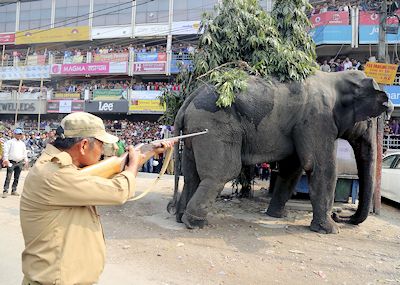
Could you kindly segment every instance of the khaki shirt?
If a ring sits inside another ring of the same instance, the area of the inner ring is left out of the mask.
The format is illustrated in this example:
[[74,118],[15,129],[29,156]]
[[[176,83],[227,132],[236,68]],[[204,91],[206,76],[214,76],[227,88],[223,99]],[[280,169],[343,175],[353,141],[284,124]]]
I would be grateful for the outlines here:
[[22,269],[25,276],[32,281],[36,281],[44,285],[51,284],[63,285],[82,284],[92,284],[98,281],[99,276],[103,270],[105,258],[105,244],[99,216],[96,211],[95,205],[112,205],[123,204],[128,199],[134,196],[135,178],[133,173],[125,171],[110,179],[80,174],[78,168],[72,164],[72,157],[66,152],[61,152],[52,145],[48,145],[42,155],[29,172],[26,178],[21,198],[20,213],[21,225],[25,243],[25,249],[22,254]]

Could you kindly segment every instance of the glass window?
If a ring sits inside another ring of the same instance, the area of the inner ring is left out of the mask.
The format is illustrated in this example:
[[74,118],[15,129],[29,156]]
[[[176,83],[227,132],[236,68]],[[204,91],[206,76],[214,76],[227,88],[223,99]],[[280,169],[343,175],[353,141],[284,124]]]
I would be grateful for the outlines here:
[[390,155],[392,156],[385,157],[382,162],[382,168],[388,169],[389,168],[390,168],[393,162],[396,158],[398,156],[394,155]]
[[218,0],[201,0],[197,1],[185,0],[174,0],[174,10],[173,21],[191,21],[200,20],[203,13],[206,12],[213,12],[216,4],[218,4]]
[[21,2],[20,21],[20,30],[33,29],[46,29],[50,28],[51,22],[51,4],[52,0],[39,0],[41,1],[29,2]]
[[94,5],[93,26],[115,25],[119,25],[130,24],[131,22],[132,5],[134,5],[139,1],[133,2],[129,2],[125,0],[94,0]]
[[3,4],[0,4],[0,22],[2,23],[0,26],[0,32],[15,32],[16,12],[16,4],[14,3],[7,3]]
[[268,12],[271,12],[273,7],[273,2],[275,1],[271,0],[261,0],[259,1],[262,8]]
[[88,26],[89,10],[89,0],[56,0],[55,19],[55,27],[74,26]]
[[136,24],[155,23],[168,23],[169,19],[169,0],[157,0],[150,2],[147,0],[137,0],[136,13]]

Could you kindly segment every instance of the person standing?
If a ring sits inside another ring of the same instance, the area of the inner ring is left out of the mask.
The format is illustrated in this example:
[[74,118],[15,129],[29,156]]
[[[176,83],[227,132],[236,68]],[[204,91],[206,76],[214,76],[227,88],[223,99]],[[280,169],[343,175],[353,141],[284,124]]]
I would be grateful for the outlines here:
[[14,138],[5,142],[4,146],[3,161],[3,166],[7,168],[7,172],[3,190],[2,198],[7,198],[8,194],[9,185],[14,172],[14,182],[13,180],[11,195],[15,196],[19,196],[17,189],[20,174],[24,166],[26,167],[28,166],[28,162],[26,146],[22,139],[23,137],[23,133],[21,129],[18,128],[14,130]]
[[142,153],[138,147],[128,146],[129,162],[123,171],[109,179],[90,175],[79,169],[98,163],[101,156],[104,143],[115,144],[119,138],[106,132],[103,122],[100,118],[86,112],[78,112],[67,115],[61,122],[61,126],[57,130],[57,138],[53,144],[48,144],[42,155],[27,175],[22,193],[20,205],[20,217],[25,246],[22,256],[23,285],[44,284],[95,284],[104,268],[105,258],[105,242],[99,215],[96,209],[96,205],[121,205],[134,196],[136,177],[139,168],[151,157],[173,146],[174,142],[167,142],[157,145],[150,151]]

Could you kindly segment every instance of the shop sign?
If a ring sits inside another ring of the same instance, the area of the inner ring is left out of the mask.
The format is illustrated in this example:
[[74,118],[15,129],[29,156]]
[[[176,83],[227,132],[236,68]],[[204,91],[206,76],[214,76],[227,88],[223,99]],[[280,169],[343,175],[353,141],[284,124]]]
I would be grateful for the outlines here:
[[0,102],[0,113],[3,114],[9,114],[16,113],[17,109],[17,105],[18,107],[18,113],[21,114],[38,114],[40,109],[40,113],[45,113],[45,101],[41,101],[37,100],[34,101],[30,100],[23,100],[25,101],[16,102],[8,101],[4,102]]
[[9,80],[32,79],[45,79],[50,78],[50,66],[48,65],[37,65],[35,66],[24,66],[16,67],[12,66],[4,67],[0,67],[0,80]]
[[21,31],[16,33],[15,42],[17,45],[24,44],[45,43],[60,42],[82,41],[86,41],[90,40],[89,35],[89,26],[81,26],[79,27],[66,27],[54,28],[46,30],[40,30],[38,29]]
[[129,104],[128,101],[124,100],[120,100],[118,101],[89,101],[85,102],[85,110],[86,112],[95,113],[128,113],[128,108]]
[[0,34],[0,44],[14,44],[15,40],[15,34],[11,33],[2,33],[4,34]]
[[80,112],[84,111],[84,109],[85,101],[81,100],[48,100],[47,103],[47,113],[67,113],[65,114],[76,112]]
[[133,74],[164,74],[166,71],[166,62],[135,62],[133,65]]
[[122,89],[98,89],[93,91],[93,99],[96,100],[115,100],[126,99],[126,91],[125,91]]
[[122,74],[127,73],[127,62],[112,62],[108,63],[92,63],[70,64],[53,64],[51,68],[51,73],[57,75],[55,74],[64,75],[74,75],[97,74]]

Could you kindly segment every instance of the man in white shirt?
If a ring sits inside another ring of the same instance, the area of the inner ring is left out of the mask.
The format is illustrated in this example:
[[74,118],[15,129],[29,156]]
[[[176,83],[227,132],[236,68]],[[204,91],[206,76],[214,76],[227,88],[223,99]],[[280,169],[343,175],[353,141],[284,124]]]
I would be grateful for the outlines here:
[[345,71],[347,70],[351,70],[353,69],[353,65],[349,58],[347,57],[344,62],[343,65],[344,65],[344,69]]
[[14,138],[8,141],[4,144],[3,165],[5,167],[7,167],[7,172],[6,179],[4,185],[2,198],[6,198],[8,195],[9,184],[10,184],[12,174],[14,173],[14,181],[12,185],[12,190],[11,195],[15,196],[19,196],[16,190],[17,188],[19,177],[23,167],[28,165],[28,162],[26,146],[22,140],[23,134],[22,130],[18,128],[14,130]]

